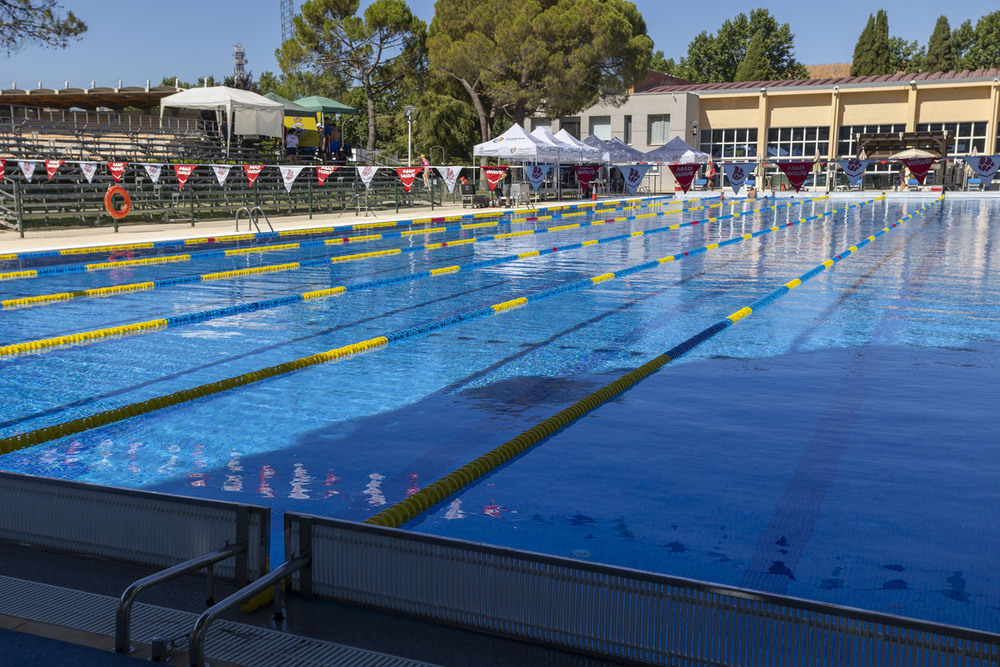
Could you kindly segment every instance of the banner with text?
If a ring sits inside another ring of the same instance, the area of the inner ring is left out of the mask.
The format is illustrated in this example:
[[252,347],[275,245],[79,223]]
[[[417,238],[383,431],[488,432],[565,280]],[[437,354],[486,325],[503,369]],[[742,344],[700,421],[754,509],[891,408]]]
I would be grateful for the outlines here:
[[784,162],[778,162],[777,165],[782,172],[788,179],[793,188],[798,192],[810,175],[814,161],[808,161]]
[[756,164],[749,162],[742,163],[724,163],[723,167],[725,174],[730,186],[735,194],[746,182],[750,174],[752,174]]
[[215,175],[220,186],[224,185],[225,181],[226,181],[231,170],[231,165],[212,165],[212,168]]
[[680,164],[670,164],[668,165],[674,176],[676,182],[681,188],[684,193],[687,193],[694,179],[702,165],[697,163],[682,163]]
[[340,168],[339,166],[317,165],[316,170],[319,185],[322,186],[327,178]]
[[486,178],[491,193],[504,177],[508,169],[508,166],[488,166],[482,168]]
[[863,159],[851,159],[847,160],[837,161],[848,180],[850,185],[855,186],[859,185],[866,169],[871,160]]
[[173,165],[174,167],[175,174],[178,184],[180,190],[182,190],[189,177],[196,167],[196,165]]
[[988,189],[1000,165],[1000,155],[989,155],[983,156],[964,157],[965,161],[975,173],[977,177],[981,180],[983,189]]
[[21,170],[27,182],[31,182],[35,169],[36,165],[36,161],[30,161],[22,160],[18,162],[18,163]]
[[436,168],[445,183],[449,193],[453,193],[455,185],[456,184],[462,169],[462,167],[449,166],[438,166]]
[[97,168],[97,162],[80,162],[79,164],[80,168],[87,180],[89,185],[91,184]]
[[64,160],[45,160],[45,166],[49,181],[51,181],[53,176],[58,172],[59,167],[63,164]]
[[642,164],[638,165],[619,165],[618,168],[623,176],[628,193],[634,195],[642,182],[645,175],[651,166],[647,164]]
[[403,185],[405,193],[409,193],[416,177],[419,173],[423,171],[424,167],[397,167],[396,170],[399,178]]
[[0,159],[0,180],[4,179],[5,173],[5,161],[4,159]]
[[256,180],[265,167],[267,165],[253,164],[244,164],[244,170],[249,183],[249,187],[252,189]]
[[162,171],[162,165],[156,164],[144,164],[143,166],[146,172],[150,179],[154,184],[157,183]]
[[126,162],[107,162],[108,169],[112,176],[115,183],[119,182],[128,163]]
[[576,165],[574,167],[581,189],[586,189],[590,183],[596,176],[600,168],[600,165]]
[[910,172],[912,177],[922,186],[931,167],[938,159],[931,157],[922,157],[920,158],[911,158],[903,159],[902,162]]
[[370,185],[380,167],[376,166],[366,165],[358,168],[358,173],[365,186],[370,189]]
[[283,166],[279,168],[281,173],[286,192],[290,193],[291,188],[295,180],[305,167],[304,165],[302,166]]

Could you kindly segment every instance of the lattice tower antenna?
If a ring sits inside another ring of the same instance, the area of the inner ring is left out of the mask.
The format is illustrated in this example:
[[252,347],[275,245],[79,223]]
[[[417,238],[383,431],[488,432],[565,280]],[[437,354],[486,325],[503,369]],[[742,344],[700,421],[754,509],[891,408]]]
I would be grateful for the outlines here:
[[294,30],[293,25],[293,17],[295,12],[294,5],[294,0],[280,0],[281,16],[281,28],[282,42],[289,40],[293,35]]
[[238,42],[234,47],[234,72],[233,70],[234,81],[238,84],[246,80],[246,76],[245,67],[246,59],[244,47]]

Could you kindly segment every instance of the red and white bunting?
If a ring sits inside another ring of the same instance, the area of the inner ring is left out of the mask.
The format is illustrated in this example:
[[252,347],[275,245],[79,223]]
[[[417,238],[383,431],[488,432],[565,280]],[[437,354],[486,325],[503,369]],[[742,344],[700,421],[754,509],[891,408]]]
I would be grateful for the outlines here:
[[196,167],[196,165],[173,165],[174,167],[175,174],[178,184],[180,190],[182,190],[189,177]]
[[244,170],[249,182],[249,186],[252,190],[255,181],[265,167],[267,165],[248,164],[244,164]]
[[400,167],[396,168],[398,176],[403,185],[405,192],[409,194],[416,176],[423,171],[423,166],[420,167]]
[[126,162],[107,162],[108,169],[116,183],[119,182],[128,163]]
[[903,164],[908,168],[913,178],[921,185],[923,185],[927,174],[930,168],[938,158],[928,157],[922,157],[920,158],[912,158],[902,159]]
[[619,165],[618,168],[624,178],[626,187],[629,193],[634,195],[651,165],[645,164],[639,165]]
[[370,185],[379,167],[377,166],[366,165],[358,168],[358,173],[363,183],[365,184],[366,188],[370,188]]
[[798,192],[810,175],[814,161],[808,161],[784,162],[778,162],[777,165],[781,171],[785,174],[793,188]]
[[462,169],[461,167],[447,166],[440,166],[436,167],[447,187],[449,193],[453,192],[454,188]]
[[[989,188],[992,180],[1000,166],[1000,155],[988,155],[986,156],[974,156],[964,158],[966,162],[975,173],[982,183],[983,189]],[[0,173],[2,173],[2,168],[0,168]]]
[[600,169],[600,165],[593,164],[595,165],[578,165],[574,166],[578,181],[582,189],[586,189],[590,183],[596,176]]
[[542,183],[548,174],[552,167],[552,165],[533,165],[525,167],[525,172],[528,180],[533,190],[538,191]]
[[79,166],[81,170],[88,182],[88,184],[91,184],[97,168],[97,162],[80,162]]
[[220,186],[224,185],[227,178],[231,170],[231,165],[211,165],[214,173],[217,179]]
[[684,193],[688,192],[694,179],[702,165],[698,163],[682,163],[678,164],[667,164],[674,176],[676,182],[681,188]]
[[317,165],[316,170],[319,185],[322,186],[327,178],[340,168],[339,166],[325,165]]
[[495,190],[495,188],[504,177],[508,169],[508,166],[488,166],[482,168],[485,174],[488,185],[491,192]]
[[746,163],[724,163],[723,168],[729,183],[734,193],[738,192],[740,188],[744,185],[749,175],[752,173],[755,166],[754,163],[744,162]]
[[868,165],[872,161],[865,159],[851,159],[847,160],[840,160],[838,163],[847,178],[850,185],[855,186],[859,184]]
[[284,185],[286,189],[286,192],[290,193],[291,188],[295,180],[305,167],[306,166],[282,166],[278,168],[282,176]]
[[36,161],[26,160],[18,161],[19,166],[27,182],[31,182],[35,169],[36,165]]
[[58,172],[59,167],[63,164],[64,160],[45,160],[45,166],[49,181],[51,181],[53,176]]
[[5,161],[4,159],[0,159],[0,180],[4,179],[5,173]]
[[143,166],[145,171],[150,179],[154,184],[157,183],[162,171],[162,165],[156,164],[144,164]]

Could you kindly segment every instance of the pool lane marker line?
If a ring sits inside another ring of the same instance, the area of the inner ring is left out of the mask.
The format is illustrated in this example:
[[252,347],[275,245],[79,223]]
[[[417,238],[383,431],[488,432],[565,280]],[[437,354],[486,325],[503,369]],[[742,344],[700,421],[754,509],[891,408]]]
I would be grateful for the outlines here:
[[[312,240],[308,241],[218,250],[210,250],[178,255],[171,255],[78,264],[66,264],[0,273],[0,281],[25,279],[56,275],[82,273],[147,265],[157,265],[271,252],[279,252],[300,249],[405,237],[476,229],[486,227],[497,227],[503,224],[523,224],[528,221],[560,218],[564,216],[587,215],[586,211],[577,213],[558,214],[539,217],[504,220],[494,220],[487,222],[425,228],[409,229],[385,233]],[[661,207],[661,202],[642,205],[637,208],[648,208]],[[601,212],[615,211],[620,209],[607,209]],[[673,212],[683,212],[688,209],[682,209]]]
[[[63,256],[189,246],[195,245],[272,239],[293,236],[335,234],[342,234],[347,231],[360,231],[417,225],[480,219],[491,217],[501,218],[505,216],[535,210],[526,208],[516,208],[502,211],[495,210],[482,213],[393,221],[362,223],[344,226],[288,230],[273,232],[236,234],[190,239],[178,239],[154,242],[143,242],[16,253],[0,254],[0,261],[12,261]],[[537,211],[554,211],[593,208],[596,213],[601,205],[607,210],[618,210],[623,207],[630,208],[645,201],[649,205],[661,205],[672,198],[668,196],[652,197],[606,200],[599,202],[541,208]],[[698,202],[716,198],[703,198],[688,200],[676,200],[683,204],[688,201]]]
[[[247,312],[254,312],[313,300],[329,298],[350,292],[354,292],[464,271],[473,270],[561,251],[577,249],[669,231],[700,224],[764,212],[816,200],[801,200],[794,202],[711,218],[680,223],[653,229],[636,231],[601,239],[593,239],[559,247],[546,248],[475,262],[431,269],[395,277],[378,279],[258,301],[250,302],[191,313],[41,339],[0,346],[0,357],[16,355],[114,337],[151,332],[169,327],[191,324]],[[409,251],[430,250],[515,236],[576,228],[620,220],[608,220],[596,222],[576,224],[455,241],[413,246],[404,250]],[[334,258],[339,261],[400,254],[402,250],[392,249]],[[191,276],[191,281],[216,279],[217,273],[205,276]],[[264,267],[240,270],[262,272]],[[176,279],[169,283],[180,284]],[[327,263],[325,259],[316,263]],[[280,267],[293,265],[276,265]]]
[[386,335],[351,344],[273,366],[113,409],[93,414],[88,416],[0,439],[0,455],[89,430],[219,393],[305,368],[382,348],[395,343],[459,324],[497,314],[567,292],[591,287],[612,279],[626,276],[667,263],[798,224],[807,220],[820,219],[864,204],[852,204],[847,207],[730,239],[722,243],[712,244],[631,267],[618,272],[602,274],[530,295],[487,306],[447,318],[397,331]]
[[647,377],[740,320],[761,309],[813,277],[851,255],[886,232],[921,213],[929,207],[941,201],[942,196],[858,243],[748,305],[662,354],[495,448],[395,504],[366,519],[364,523],[393,527],[397,528],[441,503],[473,482],[565,428],[621,394]]
[[[288,271],[346,261],[353,261],[459,245],[576,228],[636,220],[641,218],[700,210],[723,205],[718,204],[688,209],[677,209],[617,218],[597,219],[588,222],[459,240],[447,242],[411,245],[401,249],[391,249],[263,266],[134,283],[9,299],[0,301],[0,310],[8,310],[67,301],[78,298],[106,297],[115,295],[208,281],[234,279],[249,276]],[[403,235],[397,232],[392,235],[372,235],[364,237],[348,237],[318,242],[314,245],[328,245],[390,238]],[[498,226],[491,222],[478,225],[464,225],[450,230],[475,228],[485,226]],[[613,210],[628,210],[659,207],[659,203]],[[806,203],[827,198],[821,197],[795,203]],[[718,218],[708,218],[709,222],[730,216],[725,216]],[[511,224],[523,222],[515,219]],[[424,230],[420,233],[428,233],[433,230]],[[770,208],[777,210],[782,205]]]

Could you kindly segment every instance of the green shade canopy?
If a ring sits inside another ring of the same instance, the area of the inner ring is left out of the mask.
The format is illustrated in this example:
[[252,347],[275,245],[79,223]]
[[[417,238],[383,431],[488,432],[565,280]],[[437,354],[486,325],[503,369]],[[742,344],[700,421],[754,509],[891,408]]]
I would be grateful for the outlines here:
[[295,103],[311,110],[325,113],[338,114],[356,114],[360,113],[356,109],[349,107],[329,98],[321,96],[310,96],[295,100]]
[[286,113],[293,112],[298,115],[315,113],[315,110],[301,105],[275,93],[273,92],[265,94],[264,96],[283,105]]

